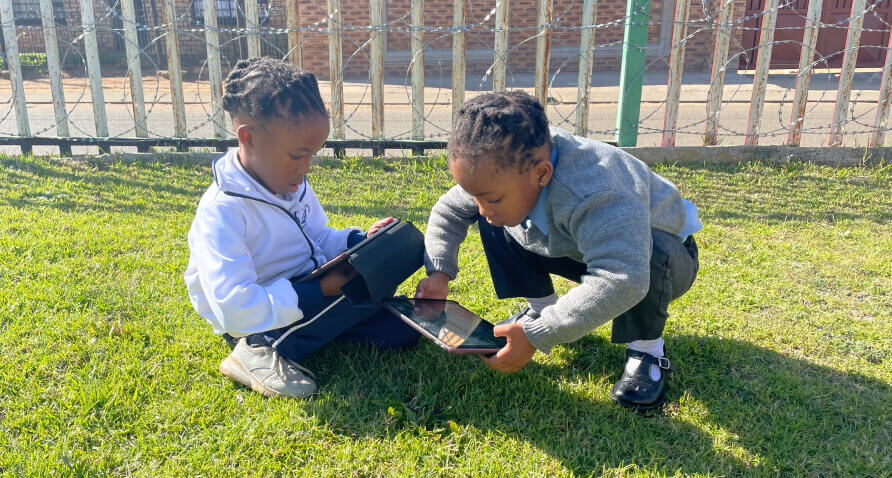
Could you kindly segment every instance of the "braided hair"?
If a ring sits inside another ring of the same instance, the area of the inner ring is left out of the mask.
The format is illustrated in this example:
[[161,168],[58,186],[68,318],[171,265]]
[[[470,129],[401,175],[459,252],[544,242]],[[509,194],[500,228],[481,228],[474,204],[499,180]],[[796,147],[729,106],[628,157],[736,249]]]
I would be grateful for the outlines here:
[[534,165],[532,149],[551,142],[547,118],[544,108],[535,97],[521,91],[483,94],[466,101],[459,110],[455,126],[447,147],[450,162],[460,159],[462,167],[474,169],[486,161],[494,161],[499,169],[516,168],[521,172],[525,172]]
[[262,57],[239,61],[229,74],[224,84],[223,107],[233,118],[239,115],[246,114],[257,120],[261,121],[275,117],[290,118],[299,118],[318,114],[328,117],[324,102],[321,97],[317,81],[313,74],[284,61],[267,57]]

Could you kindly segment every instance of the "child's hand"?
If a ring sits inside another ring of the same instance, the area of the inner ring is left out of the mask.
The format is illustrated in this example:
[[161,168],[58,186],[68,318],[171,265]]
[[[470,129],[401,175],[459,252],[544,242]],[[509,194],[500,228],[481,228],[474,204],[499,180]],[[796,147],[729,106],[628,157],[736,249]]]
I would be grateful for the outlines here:
[[394,217],[387,217],[376,222],[369,228],[367,232],[366,237],[368,237],[379,231],[380,229],[394,221]]
[[320,281],[320,287],[324,296],[336,296],[341,294],[340,288],[356,275],[356,270],[348,263],[344,263],[335,267],[323,275]]
[[536,350],[526,336],[521,323],[510,323],[512,324],[499,325],[494,328],[494,336],[507,337],[507,344],[494,355],[490,357],[482,357],[483,361],[492,369],[502,372],[515,372],[520,370],[530,361]]
[[449,281],[449,276],[442,272],[432,272],[429,277],[423,279],[417,284],[415,297],[418,298],[441,299],[445,299],[449,293],[449,289],[448,285]]

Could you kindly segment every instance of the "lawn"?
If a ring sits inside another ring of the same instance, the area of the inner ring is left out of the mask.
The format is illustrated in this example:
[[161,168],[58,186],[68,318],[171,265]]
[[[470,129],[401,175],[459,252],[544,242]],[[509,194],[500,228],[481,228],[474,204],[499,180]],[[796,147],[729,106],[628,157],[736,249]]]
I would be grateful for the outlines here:
[[[843,169],[802,164],[660,165],[654,167],[699,206],[705,228],[698,236],[702,269],[694,288],[670,307],[671,318],[665,335],[675,369],[664,413],[644,417],[613,405],[608,391],[621,369],[623,348],[609,343],[609,325],[575,343],[558,347],[549,355],[539,354],[517,374],[497,374],[473,357],[447,355],[427,341],[408,351],[383,353],[359,346],[328,346],[303,363],[319,376],[320,394],[305,401],[269,400],[227,381],[216,369],[229,350],[189,305],[182,279],[188,256],[186,236],[198,198],[211,180],[208,164],[168,161],[132,163],[1,157],[0,172],[0,472],[10,475],[80,475],[443,476],[726,475],[891,476],[892,458],[892,166]],[[310,177],[335,226],[369,225],[379,216],[400,215],[423,229],[429,208],[452,183],[442,158],[412,161],[322,161]],[[521,302],[495,300],[478,237],[470,233],[460,258],[463,270],[453,288],[454,297],[492,322],[508,316]],[[409,294],[421,273],[401,286]],[[559,293],[572,285],[560,280]]]

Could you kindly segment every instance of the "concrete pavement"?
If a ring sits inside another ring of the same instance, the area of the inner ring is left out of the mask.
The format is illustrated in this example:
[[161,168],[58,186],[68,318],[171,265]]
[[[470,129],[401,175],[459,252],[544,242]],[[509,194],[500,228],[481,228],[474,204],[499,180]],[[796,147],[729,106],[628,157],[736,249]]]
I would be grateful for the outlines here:
[[[795,74],[778,73],[770,75],[763,112],[760,145],[784,144],[795,90]],[[701,146],[705,120],[705,104],[709,83],[709,74],[685,73],[679,106],[677,146]],[[812,78],[802,146],[825,146],[835,105],[838,75],[830,73],[815,73]],[[863,146],[873,125],[880,80],[879,71],[858,71],[847,114],[845,145]],[[720,136],[723,145],[742,145],[752,91],[752,74],[734,73],[727,76],[723,94]],[[600,72],[593,75],[592,82],[589,127],[593,138],[613,140],[619,91],[619,72]],[[666,72],[655,71],[644,74],[638,146],[660,145],[666,93]],[[425,78],[425,137],[431,139],[446,139],[450,128],[452,92],[449,77],[430,76]],[[411,85],[407,77],[390,76],[385,78],[385,135],[406,140],[411,130]],[[157,76],[146,76],[143,82],[150,136],[172,136],[174,132],[168,80]],[[364,138],[371,134],[370,87],[362,78],[347,79],[344,85],[345,117],[347,121],[346,138]],[[92,136],[95,129],[89,84],[85,78],[65,78],[64,87],[72,136]],[[129,87],[123,77],[103,79],[110,134],[114,136],[134,136]],[[569,130],[574,131],[577,75],[573,72],[554,75],[550,81],[548,113],[552,123]],[[55,123],[48,79],[25,81],[25,89],[32,135],[56,136]],[[184,83],[183,88],[189,137],[211,137],[214,132],[210,117],[210,92],[206,81]],[[0,135],[17,135],[9,81],[0,81]],[[466,98],[491,89],[490,79],[469,74],[466,81]],[[532,92],[532,75],[509,76],[508,88],[522,88]],[[35,153],[57,153],[56,147],[35,147]],[[323,98],[329,100],[329,83],[320,82]],[[74,147],[75,154],[96,150],[90,147]],[[0,152],[17,153],[18,147],[1,147]]]

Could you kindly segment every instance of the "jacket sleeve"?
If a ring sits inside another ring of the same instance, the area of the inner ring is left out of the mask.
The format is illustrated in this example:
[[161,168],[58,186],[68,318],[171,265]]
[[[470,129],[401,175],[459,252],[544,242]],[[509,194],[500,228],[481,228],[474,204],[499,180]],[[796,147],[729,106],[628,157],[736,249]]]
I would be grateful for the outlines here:
[[548,353],[554,345],[576,341],[602,324],[620,315],[642,300],[648,291],[650,280],[650,259],[652,251],[652,239],[647,202],[634,194],[611,191],[586,198],[573,210],[565,226],[577,243],[587,269],[579,284],[558,300],[556,304],[545,308],[537,320],[523,320],[524,331],[534,347]]
[[259,285],[252,256],[248,252],[245,240],[246,234],[246,223],[241,213],[230,206],[222,204],[213,204],[200,212],[195,225],[195,236],[190,238],[190,246],[196,258],[197,274],[203,293],[214,316],[228,334],[235,336],[242,336],[287,326],[303,317],[297,294],[288,278],[283,278],[266,285]]
[[425,233],[425,266],[428,274],[437,271],[444,272],[453,280],[459,272],[458,261],[458,255],[459,247],[467,235],[468,227],[479,219],[478,209],[471,195],[464,191],[460,186],[456,185],[440,197],[432,209]]
[[333,258],[348,248],[350,235],[355,231],[362,232],[358,227],[350,227],[339,229],[328,226],[328,217],[309,183],[307,183],[307,191],[303,201],[310,206],[307,231],[314,243],[318,245],[322,252],[328,260]]

